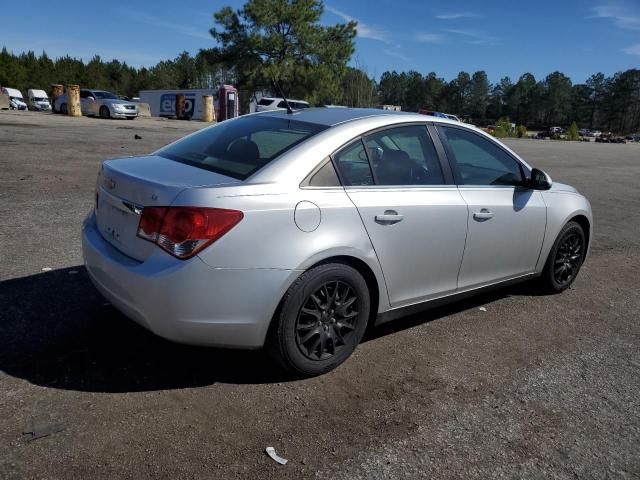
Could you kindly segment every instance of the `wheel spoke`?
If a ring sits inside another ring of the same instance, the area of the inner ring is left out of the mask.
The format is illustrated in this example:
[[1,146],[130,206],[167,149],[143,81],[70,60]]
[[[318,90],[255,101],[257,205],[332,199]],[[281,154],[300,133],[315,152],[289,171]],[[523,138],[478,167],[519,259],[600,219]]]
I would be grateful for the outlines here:
[[304,335],[305,336],[300,337],[300,342],[301,344],[305,344],[309,339],[318,334],[320,329],[317,327],[315,328]]
[[306,308],[304,306],[301,310],[301,312],[312,316],[318,320],[320,320],[321,316],[321,314],[318,310]]

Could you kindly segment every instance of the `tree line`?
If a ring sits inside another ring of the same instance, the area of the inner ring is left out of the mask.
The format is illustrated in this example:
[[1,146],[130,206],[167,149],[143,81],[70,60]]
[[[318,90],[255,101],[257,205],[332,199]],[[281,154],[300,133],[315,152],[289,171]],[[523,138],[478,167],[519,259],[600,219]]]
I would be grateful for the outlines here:
[[250,98],[257,92],[274,94],[281,90],[288,98],[303,99],[314,105],[338,104],[353,107],[374,107],[384,104],[399,105],[405,111],[432,110],[455,114],[482,126],[509,117],[512,122],[532,128],[569,125],[574,121],[582,128],[608,130],[620,133],[640,131],[640,69],[631,69],[608,77],[601,73],[594,74],[585,83],[575,84],[562,72],[554,72],[539,81],[530,73],[525,73],[515,83],[507,76],[492,85],[485,71],[461,72],[450,82],[432,73],[386,71],[377,82],[356,62],[352,62],[358,25],[355,21],[330,25],[321,22],[324,6],[322,0],[248,0],[240,9],[225,7],[213,14],[214,27],[209,30],[216,46],[191,55],[185,51],[174,59],[161,61],[152,67],[136,68],[117,60],[104,61],[97,55],[87,62],[68,56],[52,59],[44,52],[38,56],[32,51],[15,55],[4,48],[0,53],[0,85],[21,89],[40,88],[47,90],[50,84],[74,84],[108,90],[131,97],[146,89],[214,88],[221,83],[233,83],[240,91],[241,113],[247,113]]
[[590,76],[585,83],[573,84],[570,78],[557,70],[539,81],[530,73],[525,73],[514,83],[508,76],[493,85],[483,70],[474,73],[460,72],[456,78],[448,82],[431,72],[425,75],[415,71],[405,72],[384,72],[377,86],[381,102],[403,106],[402,110],[417,111],[422,108],[470,117],[477,124],[489,124],[500,118],[509,117],[512,122],[530,127],[565,126],[575,122],[582,128],[596,129],[620,132],[634,132],[640,130],[640,69],[630,69],[607,77],[601,72]]

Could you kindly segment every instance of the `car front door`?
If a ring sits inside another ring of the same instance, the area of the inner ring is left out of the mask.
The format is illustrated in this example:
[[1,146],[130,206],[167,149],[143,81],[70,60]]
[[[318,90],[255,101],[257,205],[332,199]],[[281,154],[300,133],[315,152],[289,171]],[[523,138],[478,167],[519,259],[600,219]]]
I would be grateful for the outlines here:
[[541,249],[546,227],[546,206],[540,192],[526,187],[524,166],[508,152],[495,142],[468,129],[447,125],[438,125],[438,131],[444,143],[459,190],[469,209],[466,247],[458,280],[458,290],[465,290],[528,274],[534,271]]
[[380,262],[386,282],[391,305],[397,307],[408,305],[454,292],[463,253],[467,224],[467,207],[451,178],[446,182],[440,161],[426,125],[405,125],[377,131],[353,142],[332,156],[348,195],[357,208]]

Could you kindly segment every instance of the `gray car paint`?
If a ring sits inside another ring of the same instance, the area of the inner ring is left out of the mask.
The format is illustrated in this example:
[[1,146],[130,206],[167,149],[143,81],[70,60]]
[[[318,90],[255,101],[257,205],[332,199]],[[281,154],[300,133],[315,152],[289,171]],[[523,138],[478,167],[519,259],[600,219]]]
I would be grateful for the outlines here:
[[[539,274],[558,232],[570,218],[583,214],[592,225],[591,207],[584,197],[556,183],[548,192],[509,187],[427,186],[367,187],[301,187],[306,176],[342,146],[365,133],[378,128],[409,123],[442,123],[471,129],[508,151],[529,172],[532,168],[508,148],[474,127],[443,119],[414,114],[351,109],[311,109],[293,114],[293,118],[332,126],[280,156],[243,182],[154,156],[108,161],[104,167],[125,188],[107,197],[111,202],[134,201],[143,206],[160,205],[217,207],[241,210],[245,218],[214,244],[187,261],[175,259],[149,242],[133,238],[134,215],[128,218],[121,245],[99,231],[94,213],[86,220],[83,244],[87,269],[100,291],[125,313],[158,334],[185,343],[247,347],[261,347],[274,312],[284,293],[301,273],[318,262],[341,256],[360,262],[372,272],[379,294],[379,303],[372,309],[380,314],[399,311],[404,307],[517,278]],[[303,201],[319,207],[319,224],[313,229],[300,228],[296,220],[296,207]],[[398,225],[379,225],[372,220],[387,210],[394,210],[405,216]],[[486,207],[495,214],[487,221],[475,222],[472,215]],[[284,112],[264,112],[256,115],[287,116]],[[137,240],[148,244],[135,246]]]

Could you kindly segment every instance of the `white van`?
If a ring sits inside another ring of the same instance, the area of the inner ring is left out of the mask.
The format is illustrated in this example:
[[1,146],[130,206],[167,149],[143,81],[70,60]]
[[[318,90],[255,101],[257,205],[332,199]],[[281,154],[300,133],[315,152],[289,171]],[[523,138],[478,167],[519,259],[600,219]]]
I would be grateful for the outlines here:
[[51,105],[47,96],[44,90],[36,89],[29,89],[27,96],[27,102],[29,110],[42,111],[51,111]]
[[27,110],[27,105],[23,98],[22,94],[19,90],[7,87],[2,87],[2,92],[9,97],[10,105],[10,110]]

